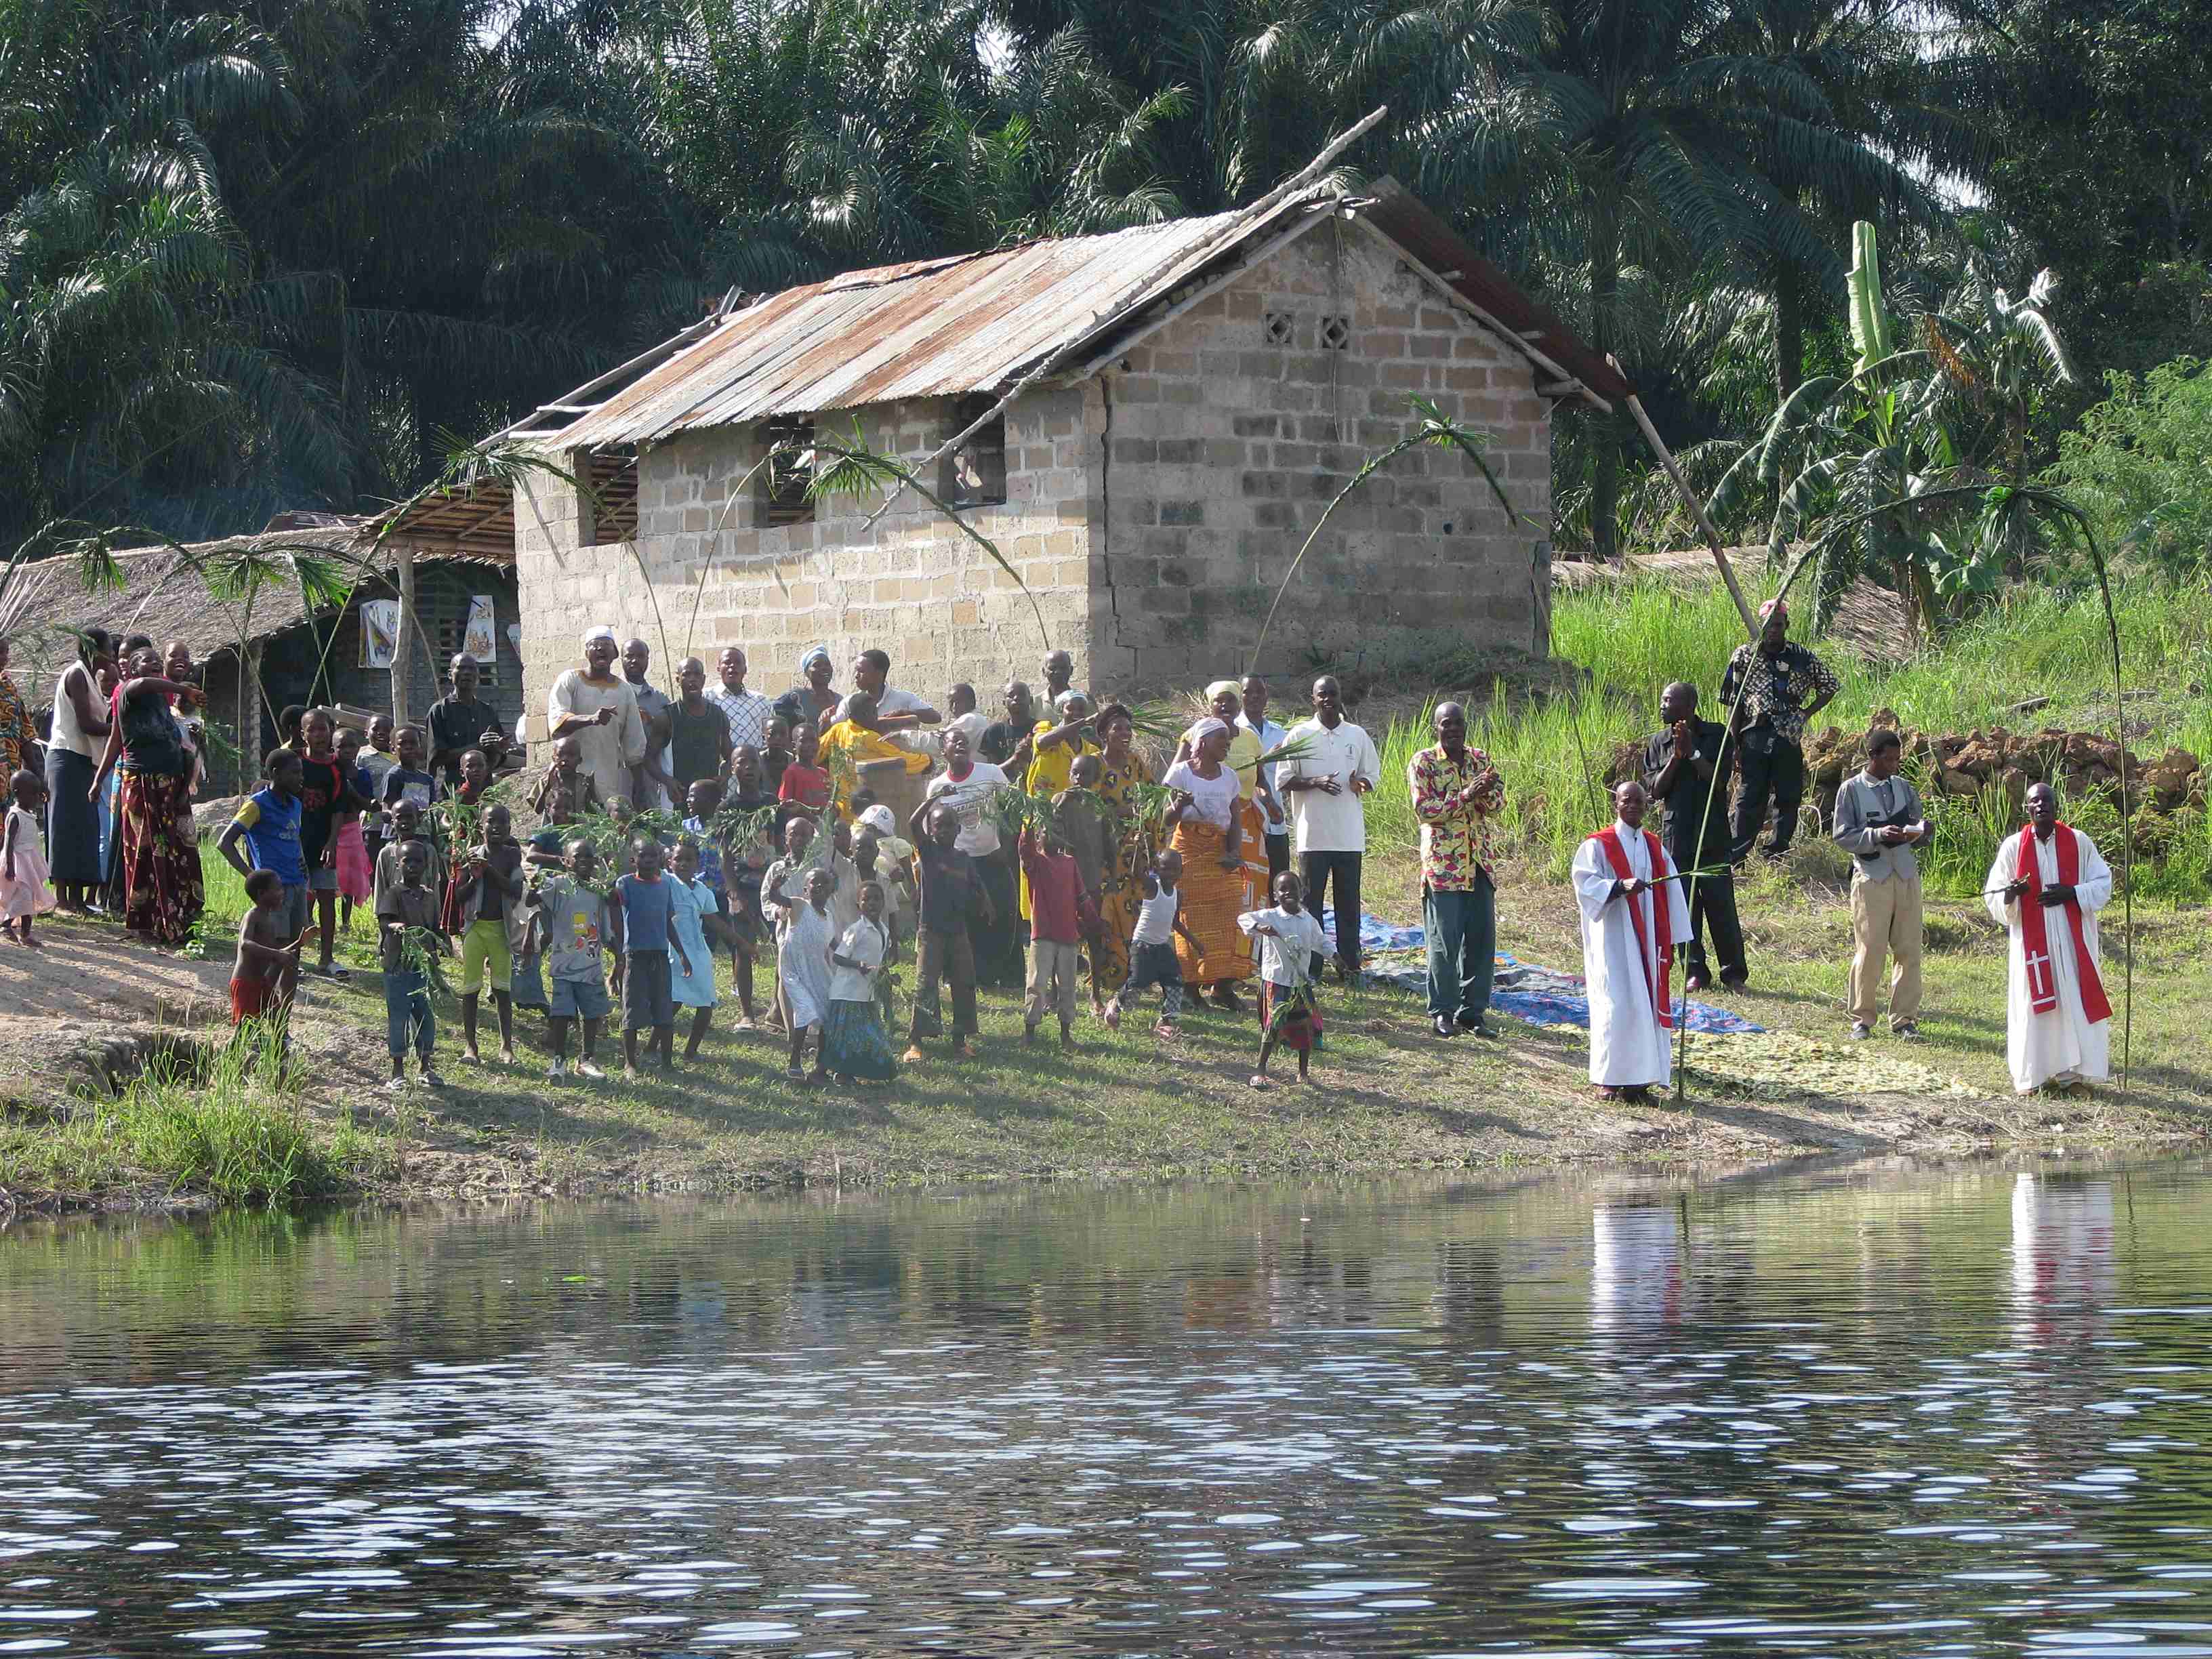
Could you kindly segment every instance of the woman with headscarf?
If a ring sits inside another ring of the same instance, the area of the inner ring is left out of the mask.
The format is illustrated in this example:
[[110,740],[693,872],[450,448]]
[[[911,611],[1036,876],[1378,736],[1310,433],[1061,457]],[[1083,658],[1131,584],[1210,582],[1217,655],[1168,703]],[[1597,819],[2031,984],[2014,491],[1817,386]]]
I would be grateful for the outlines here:
[[1101,936],[1092,944],[1091,969],[1094,1000],[1110,997],[1121,988],[1129,972],[1129,944],[1143,898],[1142,880],[1158,850],[1158,834],[1142,817],[1138,789],[1151,780],[1133,748],[1134,718],[1126,706],[1112,702],[1099,711],[1095,727],[1101,742],[1102,774],[1095,790],[1107,819],[1108,852],[1101,879]]
[[1255,908],[1266,878],[1264,838],[1236,774],[1227,763],[1232,731],[1225,720],[1210,716],[1194,726],[1185,738],[1190,757],[1176,761],[1162,781],[1177,798],[1168,816],[1173,828],[1172,844],[1184,859],[1182,917],[1198,947],[1178,936],[1176,948],[1186,983],[1212,994],[1216,1006],[1229,1012],[1240,1009],[1233,985],[1255,972],[1249,941],[1238,925],[1238,916]]
[[86,799],[95,799],[111,767],[119,766],[121,781],[115,811],[115,859],[124,922],[142,941],[172,947],[185,943],[198,921],[204,904],[203,878],[191,804],[194,756],[183,740],[172,712],[172,701],[191,688],[161,674],[161,658],[149,641],[135,652],[114,698],[112,731]]
[[0,635],[0,778],[11,778],[14,773],[38,761],[39,734],[23,698],[7,671],[9,664],[9,641]]
[[106,697],[100,689],[100,676],[112,665],[114,639],[105,629],[88,629],[79,641],[77,660],[66,667],[58,679],[54,693],[51,738],[45,764],[48,797],[47,839],[52,878],[61,909],[82,915],[105,879],[97,792],[92,787],[111,724]]
[[548,696],[549,740],[556,744],[565,737],[575,737],[581,752],[581,770],[590,777],[599,800],[605,802],[629,796],[631,781],[630,769],[643,761],[647,737],[634,687],[613,668],[619,650],[612,627],[602,625],[588,630],[583,637],[584,666],[565,672],[556,678]]
[[794,729],[802,723],[821,731],[823,716],[836,710],[843,701],[843,696],[832,686],[835,665],[826,645],[816,645],[804,655],[799,665],[803,683],[778,702],[779,713],[787,702]]

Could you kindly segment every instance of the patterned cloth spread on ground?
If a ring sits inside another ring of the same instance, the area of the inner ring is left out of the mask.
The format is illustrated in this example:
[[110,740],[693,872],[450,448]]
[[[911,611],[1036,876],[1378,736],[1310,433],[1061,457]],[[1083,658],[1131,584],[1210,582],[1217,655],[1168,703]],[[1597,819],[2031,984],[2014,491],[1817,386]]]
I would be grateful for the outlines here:
[[[1496,955],[1496,978],[1491,1005],[1497,1012],[1534,1024],[1589,1027],[1589,1006],[1582,976],[1524,963],[1502,951]],[[1395,927],[1371,915],[1362,914],[1360,938],[1369,979],[1416,994],[1426,993],[1425,937],[1421,927]],[[1724,1009],[1700,1003],[1684,1004],[1678,993],[1675,1012],[1692,1033],[1745,1034],[1762,1032],[1765,1027]],[[1333,914],[1324,908],[1322,921],[1328,937],[1334,938]]]

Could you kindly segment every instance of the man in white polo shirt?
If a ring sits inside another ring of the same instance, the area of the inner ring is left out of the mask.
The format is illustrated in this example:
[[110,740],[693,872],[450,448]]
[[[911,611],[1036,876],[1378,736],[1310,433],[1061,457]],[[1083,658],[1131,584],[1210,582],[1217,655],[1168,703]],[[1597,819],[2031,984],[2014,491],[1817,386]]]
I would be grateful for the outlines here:
[[[1366,841],[1363,796],[1375,787],[1382,771],[1379,753],[1365,730],[1343,718],[1340,687],[1332,676],[1316,680],[1310,695],[1314,715],[1291,729],[1286,742],[1306,751],[1278,767],[1278,789],[1290,804],[1306,902],[1319,916],[1327,885],[1335,915],[1336,957],[1340,981],[1356,984],[1360,965],[1359,933],[1361,867]],[[1311,970],[1318,977],[1322,961],[1316,953]]]

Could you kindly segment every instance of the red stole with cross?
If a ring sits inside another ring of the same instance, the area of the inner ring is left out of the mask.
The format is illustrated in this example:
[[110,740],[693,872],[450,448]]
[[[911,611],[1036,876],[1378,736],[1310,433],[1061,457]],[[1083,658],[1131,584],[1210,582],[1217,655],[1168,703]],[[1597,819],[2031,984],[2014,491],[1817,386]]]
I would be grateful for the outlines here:
[[[2033,826],[2028,825],[2021,831],[2015,855],[2015,875],[2031,880],[2031,891],[2019,902],[2027,980],[2033,1012],[2053,1012],[2057,1007],[2057,992],[2048,945],[2047,910],[2039,899],[2042,885]],[[2087,948],[2081,906],[2070,891],[2062,905],[2068,916],[2081,981],[2081,1000],[2085,1016],[2091,1024],[2109,1019],[2112,1012],[2094,960]],[[2070,889],[2078,882],[2080,862],[2078,833],[2062,823],[2056,825],[2052,842],[2056,853],[2057,884]]]
[[[1644,909],[1632,896],[1627,902],[1637,937],[1648,994],[1660,1027],[1672,1029],[1671,999],[1671,906],[1657,903],[1655,887],[1652,907],[1653,927],[1647,928]],[[1609,826],[1593,837],[1603,849],[1617,880],[1626,883],[1634,878],[1616,827]],[[1656,881],[1663,873],[1661,845],[1656,836],[1644,830],[1652,880]]]

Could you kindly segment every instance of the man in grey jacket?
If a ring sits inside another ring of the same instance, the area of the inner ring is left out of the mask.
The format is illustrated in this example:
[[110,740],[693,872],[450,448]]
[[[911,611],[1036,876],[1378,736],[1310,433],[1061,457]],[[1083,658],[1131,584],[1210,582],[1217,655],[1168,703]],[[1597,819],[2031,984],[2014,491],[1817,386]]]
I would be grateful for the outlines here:
[[1840,786],[1834,808],[1832,837],[1856,860],[1850,900],[1855,950],[1850,980],[1851,1040],[1869,1038],[1880,1010],[1884,968],[1893,959],[1889,1001],[1891,1030],[1902,1038],[1915,1039],[1922,993],[1923,943],[1923,888],[1914,849],[1930,836],[1921,800],[1912,785],[1899,775],[1902,756],[1900,736],[1894,729],[1876,728],[1869,735],[1867,767]]

